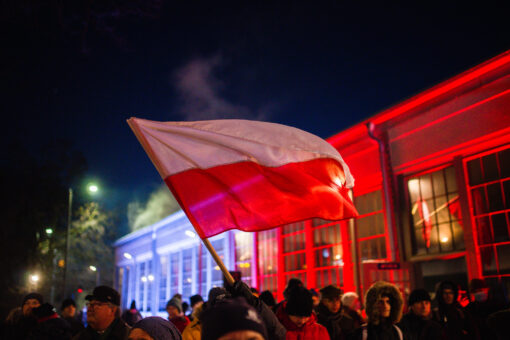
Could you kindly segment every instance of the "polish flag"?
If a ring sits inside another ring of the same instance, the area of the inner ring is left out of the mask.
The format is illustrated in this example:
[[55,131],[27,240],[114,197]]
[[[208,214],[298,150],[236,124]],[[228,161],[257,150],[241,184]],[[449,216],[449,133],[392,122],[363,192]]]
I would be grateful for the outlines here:
[[327,220],[337,220],[355,217],[357,213],[347,191],[355,184],[347,166],[335,148],[319,137],[295,128],[272,123],[242,120],[218,120],[187,122],[160,122],[131,118],[128,122],[141,144],[201,238],[207,238],[231,229],[247,231],[260,231],[311,218],[321,218]]

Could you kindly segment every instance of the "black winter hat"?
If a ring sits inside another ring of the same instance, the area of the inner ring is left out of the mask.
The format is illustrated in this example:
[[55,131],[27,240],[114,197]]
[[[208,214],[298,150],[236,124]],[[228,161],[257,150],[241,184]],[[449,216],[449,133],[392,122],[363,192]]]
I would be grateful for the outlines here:
[[312,314],[313,306],[313,302],[312,295],[309,290],[302,286],[298,286],[288,291],[288,295],[287,302],[285,306],[285,310],[288,315],[297,316],[309,316]]
[[182,338],[181,334],[173,323],[160,317],[153,316],[155,317],[147,317],[139,321],[133,325],[132,329],[138,328],[143,330],[151,336],[155,340],[181,340]]
[[202,327],[201,340],[215,340],[226,334],[236,331],[249,330],[256,332],[262,335],[264,339],[268,340],[266,329],[261,317],[254,308],[250,306],[241,298],[235,299],[226,299],[218,302],[211,308],[205,310],[201,315],[200,320]]
[[196,303],[201,302],[203,302],[204,301],[202,297],[203,296],[196,294],[198,295],[194,295],[190,297],[190,304],[192,308]]
[[76,307],[76,304],[74,300],[70,298],[68,298],[63,301],[61,306],[61,310],[65,309],[67,307],[72,305],[72,306]]
[[113,305],[120,306],[120,294],[114,289],[108,286],[98,286],[94,288],[93,293],[92,295],[86,295],[85,300],[89,301],[96,300],[102,302],[112,303]]
[[328,285],[320,290],[322,300],[323,299],[325,298],[331,300],[335,299],[340,298],[343,293],[342,289],[334,285]]
[[423,301],[431,301],[431,298],[428,292],[424,289],[415,289],[410,293],[408,303],[409,307],[415,303]]
[[27,294],[23,299],[22,306],[30,299],[34,299],[39,301],[40,304],[43,304],[43,297],[41,294],[34,292]]

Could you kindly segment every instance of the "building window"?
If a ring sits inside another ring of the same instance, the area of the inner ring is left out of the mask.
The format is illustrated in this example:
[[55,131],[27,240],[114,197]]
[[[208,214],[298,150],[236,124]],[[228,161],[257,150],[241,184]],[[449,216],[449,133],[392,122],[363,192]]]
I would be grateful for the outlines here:
[[338,222],[327,221],[320,219],[312,219],[313,241],[313,250],[315,265],[315,278],[316,280],[315,287],[320,288],[330,284],[339,286],[343,286],[343,249],[340,225]]
[[140,283],[139,298],[141,302],[141,306],[142,311],[145,311],[147,306],[146,284],[147,282],[146,271],[146,267],[147,267],[145,262],[141,262],[143,263],[140,263]]
[[412,221],[412,227],[413,255],[421,255],[446,253],[465,249],[460,204],[454,167],[450,166],[440,170],[413,177],[407,179],[407,184],[409,195],[411,209],[410,214]]
[[199,249],[199,256],[200,260],[199,265],[200,274],[199,281],[200,281],[199,294],[205,298],[208,294],[208,275],[209,269],[208,262],[210,257],[211,257],[207,249],[202,246],[202,244],[200,244]]
[[252,280],[252,272],[253,246],[253,233],[243,232],[236,232],[234,236],[235,238],[235,263],[236,271],[241,272],[242,281],[251,286],[253,285]]
[[307,267],[306,258],[306,245],[305,222],[297,222],[281,227],[283,247],[284,274],[286,283],[291,278],[297,278],[306,284],[306,271]]
[[[211,283],[212,287],[222,287],[223,285],[223,273],[222,273],[220,268],[213,260],[214,264],[214,267],[212,271],[212,278]],[[217,239],[219,240],[211,241],[211,244],[222,261],[225,261],[225,247],[224,242],[225,244],[225,239]]]
[[354,198],[354,203],[359,215],[355,220],[356,228],[356,236],[358,245],[360,261],[387,259],[386,244],[386,229],[384,219],[384,214],[382,200],[382,193],[380,189]]
[[160,258],[160,270],[159,293],[159,303],[158,305],[159,311],[165,311],[166,306],[166,302],[168,301],[169,296],[167,295],[168,291],[167,287],[169,282],[169,255],[162,255]]
[[495,280],[502,279],[510,288],[510,147],[502,150],[467,160],[465,164],[468,180],[468,187],[474,223],[476,227],[477,240],[480,248],[481,260],[483,275]]
[[278,234],[279,229],[274,229],[270,230],[264,231],[257,233],[258,254],[259,260],[258,259],[259,273],[259,287],[261,291],[268,290],[272,292],[274,296],[278,290],[277,281],[278,251],[277,232]]
[[192,261],[193,253],[192,255],[193,250],[192,248],[183,250],[182,254],[183,260],[183,273],[182,294],[183,300],[191,296],[192,284],[193,279],[192,276]]
[[[170,292],[167,297],[171,297],[176,294],[180,292],[180,281],[181,277],[180,273],[181,273],[179,266],[180,266],[180,254],[181,253],[178,252],[170,254]],[[165,303],[165,307],[164,311],[166,309],[166,305]]]

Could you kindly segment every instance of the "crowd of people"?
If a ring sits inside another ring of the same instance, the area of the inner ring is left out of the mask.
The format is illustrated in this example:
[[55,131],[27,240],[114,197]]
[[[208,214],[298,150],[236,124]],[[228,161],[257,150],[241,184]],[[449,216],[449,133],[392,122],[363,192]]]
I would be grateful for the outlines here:
[[201,340],[306,340],[310,339],[353,340],[416,340],[439,339],[466,340],[509,339],[510,311],[507,292],[502,284],[489,288],[482,279],[473,279],[470,284],[470,302],[465,306],[459,304],[459,286],[449,281],[439,282],[433,299],[427,290],[420,288],[412,290],[405,301],[400,290],[393,284],[383,281],[374,282],[366,291],[363,309],[359,296],[354,292],[344,292],[337,286],[329,285],[319,290],[307,289],[302,281],[294,278],[289,280],[283,294],[285,300],[277,302],[270,291],[260,292],[240,281],[226,288],[216,287],[210,290],[206,300],[199,295],[192,296],[188,305],[179,294],[174,295],[166,305],[167,319],[155,316],[143,317],[137,309],[135,301],[122,314],[120,308],[120,294],[113,288],[106,286],[97,286],[87,298],[86,328],[76,314],[76,303],[71,299],[64,300],[58,313],[52,305],[44,302],[43,296],[37,293],[31,293],[25,296],[20,306],[13,309],[3,324],[1,334],[3,339],[62,339],[85,340],[99,339],[126,340],[161,340],[168,339]]

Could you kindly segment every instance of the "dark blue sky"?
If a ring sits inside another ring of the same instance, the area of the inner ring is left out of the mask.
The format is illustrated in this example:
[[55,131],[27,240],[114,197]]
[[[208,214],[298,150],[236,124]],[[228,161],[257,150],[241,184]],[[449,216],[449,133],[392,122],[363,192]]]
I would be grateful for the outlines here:
[[2,140],[21,136],[29,144],[35,145],[47,139],[68,138],[85,153],[89,166],[89,176],[100,178],[112,205],[124,206],[133,199],[144,200],[162,181],[125,121],[132,116],[162,121],[179,120],[233,118],[259,119],[294,126],[326,138],[372,115],[490,58],[510,48],[510,26],[508,22],[508,9],[488,4],[475,5],[425,2],[421,5],[364,2],[360,5],[331,1],[292,5],[272,2],[192,2],[184,4],[162,1],[129,1],[119,5],[97,1],[81,4],[40,5],[36,0],[27,2],[7,1],[0,17],[3,41],[1,109],[8,125]]

